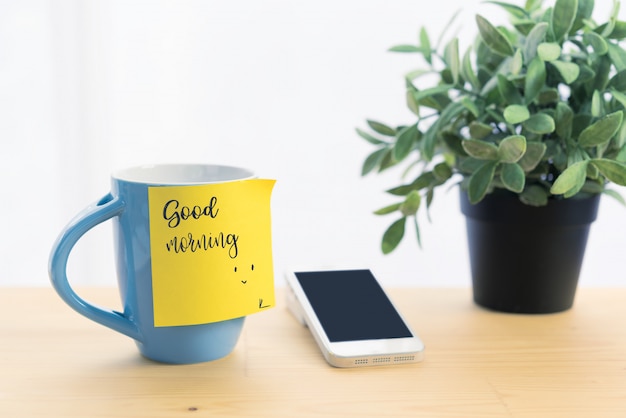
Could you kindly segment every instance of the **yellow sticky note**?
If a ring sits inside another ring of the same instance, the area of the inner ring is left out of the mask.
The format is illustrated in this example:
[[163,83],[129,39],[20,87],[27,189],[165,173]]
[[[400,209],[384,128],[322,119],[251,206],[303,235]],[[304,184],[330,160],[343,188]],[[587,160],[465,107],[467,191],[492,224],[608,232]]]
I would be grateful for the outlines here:
[[149,187],[150,238],[154,315],[154,326],[174,326],[203,324],[235,318],[265,310],[275,305],[271,234],[270,199],[275,180],[253,179],[240,181],[202,185]]

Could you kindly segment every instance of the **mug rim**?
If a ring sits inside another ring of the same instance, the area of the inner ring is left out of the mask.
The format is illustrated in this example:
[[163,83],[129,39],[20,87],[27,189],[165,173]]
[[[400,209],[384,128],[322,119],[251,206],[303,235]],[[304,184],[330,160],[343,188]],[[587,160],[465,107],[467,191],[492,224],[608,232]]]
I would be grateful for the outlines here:
[[146,164],[128,167],[116,170],[111,174],[112,179],[124,182],[151,185],[194,185],[218,183],[246,180],[257,177],[252,170],[241,167],[230,165],[203,163],[166,163],[164,164]]

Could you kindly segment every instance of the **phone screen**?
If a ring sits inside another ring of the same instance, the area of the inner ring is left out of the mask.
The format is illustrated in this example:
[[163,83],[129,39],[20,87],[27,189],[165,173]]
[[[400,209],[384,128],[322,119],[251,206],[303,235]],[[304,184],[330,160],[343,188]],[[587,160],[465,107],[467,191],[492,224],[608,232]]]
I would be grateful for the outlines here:
[[370,270],[344,270],[340,271],[296,272],[295,276],[303,289],[330,342],[337,342],[378,339],[407,338],[413,335],[397,312]]

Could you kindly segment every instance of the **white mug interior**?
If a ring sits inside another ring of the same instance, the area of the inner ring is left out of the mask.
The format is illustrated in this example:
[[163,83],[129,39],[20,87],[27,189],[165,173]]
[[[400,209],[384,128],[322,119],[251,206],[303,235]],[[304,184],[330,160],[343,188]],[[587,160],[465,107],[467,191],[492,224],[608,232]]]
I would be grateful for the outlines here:
[[119,170],[113,173],[113,178],[129,182],[159,185],[188,185],[214,183],[243,180],[250,179],[255,177],[254,173],[250,170],[243,168],[223,165],[205,164],[157,164],[155,165],[145,165]]

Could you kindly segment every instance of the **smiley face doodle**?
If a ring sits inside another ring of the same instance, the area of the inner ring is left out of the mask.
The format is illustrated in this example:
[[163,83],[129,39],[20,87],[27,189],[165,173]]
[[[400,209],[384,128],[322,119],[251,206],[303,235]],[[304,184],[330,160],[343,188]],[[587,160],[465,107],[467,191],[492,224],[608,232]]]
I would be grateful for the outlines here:
[[[245,278],[240,280],[243,285],[247,284],[248,280],[249,279]],[[250,267],[250,271],[254,271],[255,268],[254,264],[251,264]],[[238,272],[238,268],[236,265],[234,268],[234,273],[236,273]]]

